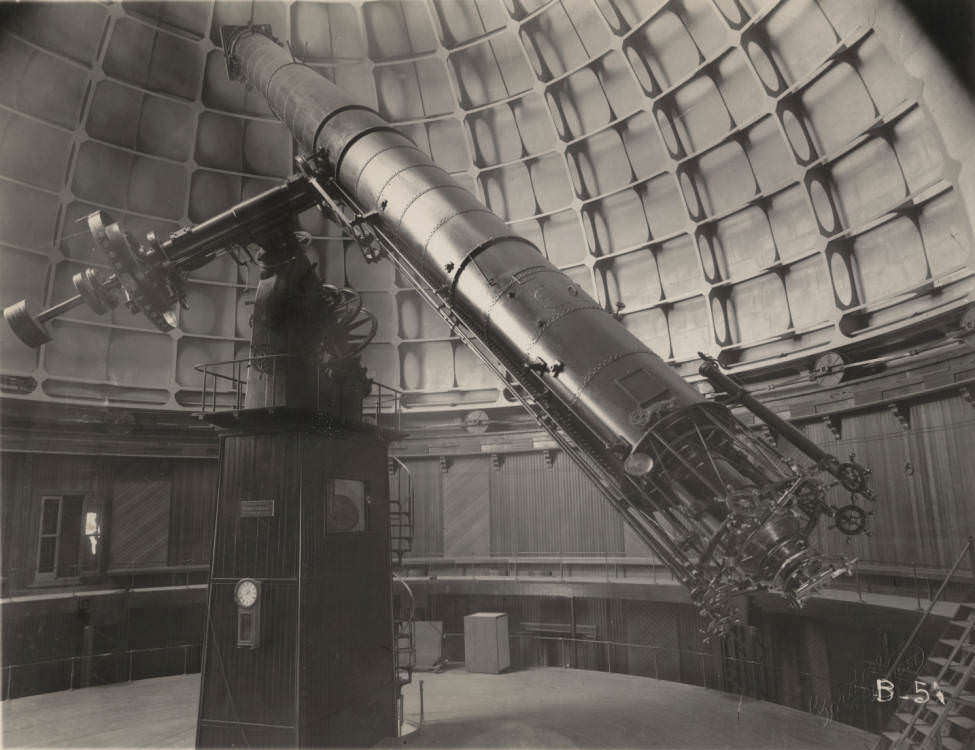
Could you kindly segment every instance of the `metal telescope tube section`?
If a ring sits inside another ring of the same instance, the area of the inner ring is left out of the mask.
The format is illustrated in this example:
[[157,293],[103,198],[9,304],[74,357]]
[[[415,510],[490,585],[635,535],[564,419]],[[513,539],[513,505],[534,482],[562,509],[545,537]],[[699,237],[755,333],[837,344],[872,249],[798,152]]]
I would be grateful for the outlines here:
[[[374,111],[359,105],[315,71],[297,62],[268,36],[246,29],[230,42],[229,53],[247,81],[265,95],[271,109],[288,126],[305,154],[323,156],[341,188],[366,211],[375,211],[380,226],[395,242],[395,248],[475,334],[518,377],[536,377],[578,423],[568,427],[588,431],[599,451],[598,462],[623,478],[623,458],[640,448],[648,450],[644,475],[626,495],[641,511],[672,532],[664,558],[684,567],[677,577],[705,588],[717,570],[733,568],[740,553],[761,557],[764,563],[743,566],[747,584],[770,585],[792,593],[809,583],[801,576],[774,585],[767,558],[784,559],[778,548],[785,545],[792,568],[811,557],[797,523],[785,523],[771,509],[746,537],[733,537],[749,543],[745,550],[733,550],[714,535],[730,540],[726,497],[733,489],[761,499],[782,498],[781,488],[793,475],[783,458],[769,471],[751,470],[744,456],[760,454],[760,447],[741,448],[754,440],[723,407],[712,404],[563,273],[553,266],[531,242],[513,233],[502,220]],[[704,483],[694,480],[701,470],[722,461],[728,466]],[[636,530],[656,552],[661,543],[645,528]],[[687,424],[662,424],[672,414],[691,415]],[[707,417],[714,410],[721,415],[716,426]],[[722,436],[710,447],[707,438]]]

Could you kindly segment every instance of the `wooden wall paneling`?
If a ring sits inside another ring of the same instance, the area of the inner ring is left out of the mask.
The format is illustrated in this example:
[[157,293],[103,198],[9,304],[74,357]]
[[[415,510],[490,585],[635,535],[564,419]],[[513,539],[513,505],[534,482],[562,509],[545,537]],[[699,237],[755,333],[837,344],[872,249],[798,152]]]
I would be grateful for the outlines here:
[[209,559],[216,498],[217,463],[213,461],[186,461],[173,462],[173,487],[169,551],[169,565],[198,565],[208,563]]
[[523,554],[557,554],[561,552],[561,531],[562,515],[556,502],[557,491],[552,469],[546,468],[543,453],[505,454],[499,469],[491,473],[492,554],[500,555]]
[[415,498],[414,505],[414,536],[412,548],[412,556],[434,556],[443,554],[443,475],[438,458],[407,460],[407,466],[412,474]]
[[678,641],[680,652],[680,681],[689,684],[704,686],[720,684],[715,678],[717,670],[716,661],[713,654],[713,644],[704,644],[702,630],[706,624],[692,605],[673,605],[674,613],[677,621]]
[[459,457],[452,460],[449,470],[443,477],[443,541],[444,555],[448,557],[485,556],[490,553],[490,462],[488,457]]
[[[297,433],[280,433],[272,435],[238,435],[225,437],[222,442],[223,458],[219,507],[221,535],[216,539],[212,577],[290,578],[296,576],[297,566],[294,542],[297,536],[300,506],[296,499],[300,490],[300,453]],[[275,511],[272,517],[241,517],[241,502],[245,500],[275,500]],[[273,465],[277,470],[270,472],[265,469]]]
[[593,483],[565,454],[557,453],[552,468],[547,469],[556,481],[553,512],[560,517],[560,550],[565,556],[577,553],[618,555],[624,552],[622,517]]
[[649,547],[641,540],[627,523],[622,523],[623,550],[623,554],[628,557],[636,557],[643,558],[654,557]]
[[915,487],[920,500],[918,510],[925,549],[924,563],[947,568],[951,566],[970,535],[975,532],[975,408],[957,396],[935,402],[916,404],[911,411],[912,429],[908,439],[908,457],[912,464],[913,476],[904,476],[904,481]]
[[170,463],[162,461],[138,461],[120,465],[113,483],[112,500],[112,534],[110,552],[112,568],[154,567],[166,565],[168,555],[169,515],[173,484]]
[[870,519],[871,537],[861,536],[854,539],[851,546],[865,559],[908,565],[921,562],[925,557],[921,539],[928,530],[921,528],[916,486],[905,477],[904,468],[909,456],[907,433],[890,411],[851,415],[843,421],[844,442],[849,441],[848,448],[841,456],[844,461],[852,449],[855,453],[857,460],[872,470],[871,485],[880,498],[869,508],[875,512]]
[[674,681],[680,681],[680,665],[678,623],[675,605],[636,601],[624,601],[623,606],[625,643],[660,647],[656,649],[628,647],[627,652],[627,673]]
[[21,590],[32,581],[34,570],[33,555],[36,543],[36,528],[32,531],[32,520],[31,481],[33,456],[29,454],[5,454],[0,455],[2,460],[0,480],[2,513],[3,572],[5,593]]
[[[213,584],[209,624],[215,634],[207,643],[205,678],[207,682],[202,688],[204,698],[200,715],[201,726],[207,719],[225,722],[245,721],[291,727],[296,727],[295,700],[297,630],[294,626],[298,608],[297,587],[292,583],[266,582],[262,588],[262,643],[255,649],[231,646],[236,642],[237,609],[233,602],[233,582]],[[264,674],[263,680],[243,679],[244,675]],[[246,739],[241,738],[237,741],[246,746]],[[234,686],[233,694],[228,693],[229,686]]]

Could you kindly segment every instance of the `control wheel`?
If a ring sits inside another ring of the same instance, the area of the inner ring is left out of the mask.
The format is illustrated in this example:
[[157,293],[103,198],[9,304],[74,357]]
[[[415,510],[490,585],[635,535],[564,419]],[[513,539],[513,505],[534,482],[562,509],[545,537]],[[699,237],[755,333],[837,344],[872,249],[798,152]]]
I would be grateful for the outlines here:
[[835,526],[844,534],[848,536],[853,536],[861,534],[865,531],[867,514],[863,509],[858,506],[853,504],[849,504],[836,510],[834,517]]

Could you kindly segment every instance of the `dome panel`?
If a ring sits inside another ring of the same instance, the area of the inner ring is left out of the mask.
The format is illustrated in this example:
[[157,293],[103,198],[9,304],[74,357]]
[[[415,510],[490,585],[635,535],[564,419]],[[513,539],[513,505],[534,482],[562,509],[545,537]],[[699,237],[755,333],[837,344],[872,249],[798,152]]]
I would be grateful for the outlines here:
[[621,308],[628,309],[643,307],[659,301],[661,297],[661,292],[654,255],[646,249],[614,257],[598,266],[603,276],[608,296],[608,302],[611,309]]
[[820,154],[831,154],[850,141],[867,127],[880,114],[857,72],[850,64],[838,63],[818,78],[802,92],[800,100],[811,122],[817,149]]
[[16,246],[24,249],[48,252],[54,242],[57,218],[60,206],[57,196],[16,183],[0,180],[0,242]]
[[787,0],[773,11],[763,23],[764,30],[772,42],[772,53],[778,68],[790,83],[797,81],[817,67],[833,49],[839,39],[835,31],[814,0]]
[[673,350],[672,355],[678,361],[697,358],[697,352],[712,350],[714,345],[714,339],[711,328],[710,314],[705,297],[695,297],[677,303],[672,307],[668,316]]
[[451,342],[425,342],[419,343],[405,342],[399,348],[402,383],[401,387],[407,390],[440,390],[454,387],[453,358],[453,350]]
[[831,176],[835,186],[838,205],[845,227],[853,227],[884,212],[885,208],[896,204],[908,194],[908,188],[894,151],[884,139],[872,138],[831,165]]
[[918,285],[928,277],[928,270],[920,235],[915,224],[907,218],[896,218],[856,237],[853,242],[853,253],[858,271],[858,288],[862,290],[864,301],[869,303],[889,297]]
[[659,308],[653,308],[622,316],[623,325],[646,344],[653,351],[666,360],[671,356],[671,350],[669,328],[665,312]]
[[173,342],[167,335],[156,332],[146,333],[122,330],[115,330],[110,334],[108,356],[107,380],[116,385],[147,386],[167,387],[170,383]]
[[3,108],[0,112],[0,175],[18,180],[42,189],[58,191],[63,183],[72,146],[72,137],[70,132],[22,116]]
[[449,336],[449,329],[440,316],[424,302],[417,292],[410,291],[404,291],[397,294],[399,326],[398,336],[403,339],[421,339],[444,338]]
[[291,21],[294,48],[299,56],[306,61],[317,62],[338,58],[361,59],[364,55],[365,50],[355,9],[350,4],[333,2],[327,3],[298,1],[292,6]]
[[132,168],[136,155],[130,152],[118,149],[93,141],[88,141],[81,144],[77,158],[71,188],[77,196],[92,202],[126,210],[129,204],[127,189]]
[[358,290],[380,290],[389,289],[393,282],[393,265],[386,260],[376,263],[367,262],[359,246],[355,243],[347,243],[344,248],[345,256],[346,284]]
[[208,30],[207,25],[209,18],[210,4],[206,2],[200,2],[196,0],[182,0],[178,2],[154,2],[125,0],[122,5],[126,13],[139,17],[156,25],[166,25],[200,38],[206,35]]
[[242,171],[243,161],[243,127],[245,122],[241,119],[208,112],[204,112],[199,119],[194,157],[198,164],[207,167],[211,167],[235,171]]
[[721,278],[732,279],[751,274],[774,263],[776,258],[776,244],[771,232],[767,215],[760,207],[750,207],[742,211],[737,212],[716,223],[714,230],[716,257]]
[[399,372],[397,349],[389,344],[371,344],[363,350],[361,357],[362,364],[373,379],[377,382],[395,387],[399,387],[401,379]]
[[797,331],[824,325],[835,315],[836,309],[833,290],[828,277],[824,272],[824,265],[822,257],[818,255],[791,265],[784,279],[792,320]]
[[635,175],[621,137],[616,129],[607,129],[572,146],[566,153],[574,169],[569,169],[574,178],[576,193],[579,197],[584,199],[620,188],[635,180]]
[[585,206],[583,214],[587,220],[587,235],[593,254],[603,255],[648,241],[650,237],[650,231],[642,202],[638,194],[633,190],[624,190]]
[[121,18],[115,24],[104,59],[103,65],[106,75],[139,87],[191,100],[198,94],[201,50],[198,45],[169,33],[154,29],[140,22],[127,18]]
[[761,192],[770,193],[797,178],[796,167],[790,156],[789,150],[774,117],[769,116],[760,120],[745,131],[743,141],[750,166],[754,174]]
[[806,192],[802,187],[795,185],[776,193],[768,198],[766,211],[780,258],[787,260],[802,256],[816,248],[823,242],[815,222],[815,218],[810,209]]
[[702,288],[702,278],[695,245],[689,235],[681,235],[660,245],[656,255],[663,295],[668,300],[682,297]]
[[545,251],[550,261],[559,268],[581,262],[587,257],[587,249],[583,235],[580,231],[580,221],[576,212],[568,210],[556,213],[541,220],[542,241],[538,243]]
[[426,129],[431,149],[430,154],[434,161],[448,172],[467,171],[470,167],[471,161],[464,138],[462,125],[456,119],[444,119],[426,124]]
[[475,44],[450,54],[448,58],[459,88],[461,108],[471,108],[486,105],[522,93],[532,88],[534,78],[518,42],[504,38],[498,38]]
[[369,54],[373,59],[384,60],[414,56],[431,52],[437,48],[437,41],[424,3],[405,3],[397,1],[381,0],[377,2],[366,2],[362,8]]
[[735,285],[731,289],[729,296],[734,318],[733,331],[733,339],[737,344],[764,340],[789,330],[792,323],[783,283],[777,274],[766,274]]
[[[473,352],[461,343],[455,342],[453,346],[454,361],[453,365],[456,376],[457,388],[475,388],[500,387],[500,380],[483,365]],[[488,400],[492,401],[497,398],[496,394]]]
[[35,48],[7,33],[0,32],[0,70],[6,71],[0,78],[0,103],[56,125],[72,128],[77,124],[88,83],[88,76],[86,70]]
[[87,325],[58,319],[49,323],[53,341],[46,345],[44,352],[44,366],[48,373],[56,376],[93,381],[105,381],[108,374],[108,352],[111,334],[111,329],[105,326]]
[[365,308],[377,317],[378,325],[375,339],[376,343],[392,341],[395,330],[395,307],[393,296],[384,292],[363,292],[361,296]]
[[139,89],[109,80],[103,80],[96,85],[85,128],[91,137],[111,144],[134,150],[138,142],[138,131],[144,95]]
[[182,218],[186,212],[187,190],[186,171],[182,165],[142,156],[137,156],[132,160],[128,183],[128,209],[143,214],[155,215],[174,220]]
[[671,118],[679,140],[686,152],[693,152],[713,143],[728,132],[733,126],[733,120],[715,83],[709,76],[699,76],[690,80],[675,91],[672,96],[673,108]]
[[637,187],[637,191],[642,200],[646,219],[650,226],[651,237],[655,239],[667,236],[682,229],[686,223],[686,216],[680,201],[680,195],[676,187],[672,174],[662,174],[647,180]]
[[964,239],[968,234],[963,210],[955,193],[951,192],[939,195],[924,206],[918,221],[932,278],[938,278],[962,268],[969,254]]
[[[703,201],[702,210],[706,215],[716,215],[737,207],[756,194],[759,189],[747,157],[740,144],[736,142],[727,142],[707,152],[695,160],[696,173],[693,181],[696,196]],[[684,198],[690,205],[694,202],[690,191],[684,188]]]
[[[433,0],[432,7],[435,11],[444,45],[449,48],[471,41],[505,25],[507,18],[499,3],[487,2],[480,0]],[[411,3],[396,3],[408,7]]]
[[439,59],[430,58],[421,60],[375,67],[374,75],[380,114],[391,122],[434,117],[451,113],[455,105],[444,65]]
[[228,338],[232,337],[236,334],[237,312],[237,299],[236,290],[231,287],[204,285],[190,283],[186,285],[188,308],[180,312],[180,329],[186,333]]
[[722,55],[713,69],[713,75],[724,102],[734,122],[740,125],[767,111],[767,101],[764,93],[755,78],[755,74],[750,67],[747,59],[740,49],[735,48]]
[[107,7],[97,3],[34,3],[25,5],[16,13],[9,13],[5,20],[9,30],[32,43],[86,65],[93,62],[103,35],[108,17]]
[[939,181],[945,173],[944,151],[927,117],[920,108],[911,108],[894,123],[892,129],[894,146],[898,163],[904,175],[909,193],[917,193]]

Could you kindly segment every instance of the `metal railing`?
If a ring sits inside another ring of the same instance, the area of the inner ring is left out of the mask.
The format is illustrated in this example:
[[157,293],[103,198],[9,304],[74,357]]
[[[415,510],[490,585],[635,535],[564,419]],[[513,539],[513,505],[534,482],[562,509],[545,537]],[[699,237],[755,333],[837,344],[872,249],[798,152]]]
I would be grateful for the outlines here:
[[[264,403],[274,404],[277,391],[279,371],[283,376],[287,364],[281,360],[295,359],[297,355],[290,353],[265,355],[207,363],[196,365],[194,369],[203,375],[200,410],[203,415],[215,413],[222,410],[242,410],[246,402],[248,373],[252,367],[258,367],[268,376],[263,379]],[[372,380],[372,392],[363,398],[362,417],[378,427],[386,426],[397,430],[401,429],[401,412],[403,392],[394,387]],[[321,379],[326,376],[327,367],[318,367],[316,371],[315,408],[321,408]]]
[[366,421],[374,424],[378,427],[385,426],[400,431],[401,425],[403,397],[403,391],[391,386],[372,380],[372,392],[363,399],[363,416]]
[[[202,651],[202,643],[187,643],[178,645],[126,650],[122,651],[117,650],[55,658],[15,664],[5,664],[2,668],[5,700],[11,698],[13,693],[15,670],[21,671],[59,664],[65,665],[63,677],[67,679],[67,690],[74,690],[76,681],[80,679],[88,683],[77,686],[82,688],[91,685],[133,681],[135,663],[134,656],[171,651],[181,652],[182,674],[195,673],[199,669],[189,670],[191,653]],[[100,678],[96,673],[99,664],[110,660],[115,662],[115,679],[108,680]],[[118,679],[119,659],[124,659],[126,679]],[[169,670],[154,676],[172,675],[180,672]],[[83,677],[87,670],[87,678]]]
[[270,376],[264,380],[266,402],[273,403],[273,395],[276,391],[278,370],[284,364],[279,364],[282,359],[296,359],[296,354],[284,353],[258,356],[200,364],[193,368],[203,374],[203,386],[201,396],[201,414],[214,413],[221,409],[241,410],[245,402],[248,370],[253,366],[257,366]]
[[918,621],[892,662],[890,667],[885,675],[885,679],[889,679],[896,670],[902,659],[909,649],[943,593],[965,558],[969,557],[973,585],[975,585],[975,537],[969,536],[967,542],[957,557],[953,565],[936,592],[930,599],[930,603]]

